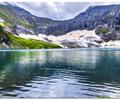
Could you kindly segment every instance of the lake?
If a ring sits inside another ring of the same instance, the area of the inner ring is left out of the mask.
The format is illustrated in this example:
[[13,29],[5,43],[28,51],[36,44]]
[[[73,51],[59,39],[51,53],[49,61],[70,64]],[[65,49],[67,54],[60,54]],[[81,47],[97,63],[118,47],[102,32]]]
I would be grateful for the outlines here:
[[120,49],[104,49],[100,48],[102,49],[62,49],[36,50],[0,50],[0,98],[120,98]]

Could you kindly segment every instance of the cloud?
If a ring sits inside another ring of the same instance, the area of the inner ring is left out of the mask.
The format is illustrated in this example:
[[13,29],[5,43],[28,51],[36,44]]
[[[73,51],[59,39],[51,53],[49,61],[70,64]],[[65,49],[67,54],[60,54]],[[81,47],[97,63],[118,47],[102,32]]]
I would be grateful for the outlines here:
[[14,4],[23,8],[30,12],[34,15],[41,17],[45,17],[58,20],[63,20],[70,19],[74,17],[81,12],[82,12],[86,9],[91,5],[101,5],[114,4],[110,2],[109,3],[97,2],[18,2],[14,3]]

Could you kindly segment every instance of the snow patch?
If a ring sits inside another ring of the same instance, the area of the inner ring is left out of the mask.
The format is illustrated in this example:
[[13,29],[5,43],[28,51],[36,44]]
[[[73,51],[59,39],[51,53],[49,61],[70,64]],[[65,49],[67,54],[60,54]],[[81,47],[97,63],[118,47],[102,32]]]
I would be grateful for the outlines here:
[[19,33],[19,37],[27,39],[31,39],[42,40],[44,41],[44,38],[46,38],[46,35],[39,34],[37,37],[37,35],[25,34],[21,33],[20,35]]
[[4,19],[0,18],[0,22],[4,22]]

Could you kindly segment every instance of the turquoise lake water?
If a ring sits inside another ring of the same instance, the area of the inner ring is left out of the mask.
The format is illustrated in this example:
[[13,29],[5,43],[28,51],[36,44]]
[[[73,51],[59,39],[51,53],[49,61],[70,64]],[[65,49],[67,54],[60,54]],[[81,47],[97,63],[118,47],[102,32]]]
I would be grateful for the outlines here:
[[120,49],[57,49],[53,49],[48,50],[0,50],[0,98],[120,98]]

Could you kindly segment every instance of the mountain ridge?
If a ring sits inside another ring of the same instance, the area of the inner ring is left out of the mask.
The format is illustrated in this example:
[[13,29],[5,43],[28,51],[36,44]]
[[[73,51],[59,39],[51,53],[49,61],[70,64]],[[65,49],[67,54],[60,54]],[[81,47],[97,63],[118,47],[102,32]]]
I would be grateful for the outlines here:
[[[32,31],[37,35],[37,34],[54,35],[56,36],[63,35],[71,31],[78,30],[84,30],[84,29],[88,30],[92,30],[99,25],[103,25],[106,24],[109,26],[107,27],[112,27],[112,21],[116,15],[116,14],[120,12],[120,4],[107,5],[87,7],[89,8],[85,10],[85,11],[79,14],[73,18],[68,20],[60,21],[62,20],[53,20],[49,18],[39,17],[33,15],[29,12],[20,7],[16,6],[16,5],[14,6],[8,3],[7,5],[2,5],[0,5],[0,10],[3,7],[5,11],[3,12],[0,12],[1,15],[0,16],[3,14],[4,16],[1,16],[6,18],[6,20],[8,20],[8,23],[12,24],[12,29],[14,30],[13,32],[18,29],[15,27],[19,27],[20,29],[19,25],[31,30]],[[9,18],[10,16],[10,18],[8,19],[4,13],[4,12],[8,12],[6,11],[10,12]],[[9,19],[12,19],[10,21],[9,20]],[[15,16],[15,17],[12,16],[16,15]],[[8,10],[9,7],[9,11]]]

